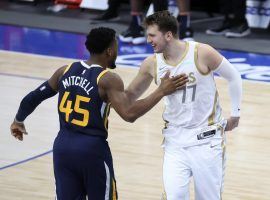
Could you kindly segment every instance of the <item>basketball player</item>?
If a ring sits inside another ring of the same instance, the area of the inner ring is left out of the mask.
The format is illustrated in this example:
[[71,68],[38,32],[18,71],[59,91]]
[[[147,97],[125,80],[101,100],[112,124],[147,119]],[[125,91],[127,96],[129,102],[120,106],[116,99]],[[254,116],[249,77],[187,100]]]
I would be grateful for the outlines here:
[[88,200],[102,200],[117,199],[116,186],[111,153],[106,140],[108,133],[108,117],[110,105],[112,105],[118,114],[126,121],[133,122],[152,108],[164,96],[176,91],[181,88],[187,81],[187,77],[182,75],[169,78],[169,73],[167,73],[159,87],[154,92],[144,99],[131,103],[128,99],[124,91],[124,84],[120,77],[116,74],[108,71],[106,68],[115,68],[115,62],[117,55],[117,41],[115,37],[115,30],[100,27],[92,30],[87,37],[86,46],[92,57],[86,61],[76,62],[60,68],[53,74],[51,78],[26,96],[22,100],[14,121],[11,126],[11,134],[19,140],[23,140],[23,136],[26,132],[24,124],[25,119],[42,101],[59,93],[58,109],[60,124],[60,130],[54,142],[53,151],[54,170],[56,183],[56,191],[57,199],[62,200],[85,200],[87,195]]
[[[225,153],[224,155],[225,143],[224,131],[230,131],[237,127],[240,119],[240,106],[242,91],[241,77],[237,71],[230,63],[230,62],[209,45],[193,42],[184,42],[178,39],[177,28],[177,20],[167,11],[162,11],[149,16],[145,19],[145,24],[147,31],[147,40],[152,46],[155,54],[148,57],[142,62],[139,72],[126,91],[131,101],[137,99],[149,86],[153,78],[159,86],[165,73],[169,70],[173,76],[184,73],[188,76],[189,81],[184,88],[164,98],[165,104],[165,110],[163,116],[165,122],[165,126],[163,130],[164,140],[164,149],[163,180],[165,190],[168,200],[185,200],[189,199],[189,186],[191,175],[194,179],[196,200],[216,200],[221,199],[221,194],[223,185],[224,165]],[[222,116],[218,94],[214,79],[214,72],[217,73],[228,81],[229,90],[231,102],[231,116],[226,121]]]

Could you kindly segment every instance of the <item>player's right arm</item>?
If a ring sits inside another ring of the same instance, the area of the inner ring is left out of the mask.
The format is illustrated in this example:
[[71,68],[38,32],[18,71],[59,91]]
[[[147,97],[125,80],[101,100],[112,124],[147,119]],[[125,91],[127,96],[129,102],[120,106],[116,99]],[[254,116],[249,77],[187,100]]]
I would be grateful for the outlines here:
[[169,73],[163,78],[159,87],[155,91],[145,98],[137,101],[130,102],[128,95],[124,92],[124,85],[122,79],[118,75],[114,73],[108,72],[100,79],[99,84],[100,91],[102,98],[110,102],[112,106],[116,111],[124,120],[129,122],[133,122],[139,117],[143,115],[148,111],[161,100],[164,96],[172,93],[181,88],[185,85],[187,81],[186,77],[178,76],[169,79]]
[[155,54],[151,56],[147,57],[142,63],[140,67],[139,71],[136,76],[133,80],[129,85],[125,91],[127,96],[131,102],[139,98],[149,87],[155,75],[155,71],[154,68],[156,64]]

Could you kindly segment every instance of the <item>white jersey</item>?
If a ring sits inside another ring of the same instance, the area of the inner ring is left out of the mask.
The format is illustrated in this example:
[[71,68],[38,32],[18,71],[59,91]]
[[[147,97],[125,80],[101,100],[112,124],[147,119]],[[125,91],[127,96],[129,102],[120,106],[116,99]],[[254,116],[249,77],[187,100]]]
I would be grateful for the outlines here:
[[219,102],[218,94],[215,83],[214,78],[213,72],[211,72],[204,74],[199,70],[197,60],[197,42],[186,42],[186,49],[180,62],[175,66],[166,63],[162,53],[156,54],[156,61],[157,65],[156,72],[156,82],[159,86],[162,78],[169,69],[171,77],[179,74],[184,73],[188,76],[189,81],[184,89],[178,91],[170,95],[164,97],[165,105],[165,110],[163,114],[163,118],[167,126],[180,127],[187,129],[195,129],[199,127],[205,127],[216,123],[222,120],[221,115],[221,109]]

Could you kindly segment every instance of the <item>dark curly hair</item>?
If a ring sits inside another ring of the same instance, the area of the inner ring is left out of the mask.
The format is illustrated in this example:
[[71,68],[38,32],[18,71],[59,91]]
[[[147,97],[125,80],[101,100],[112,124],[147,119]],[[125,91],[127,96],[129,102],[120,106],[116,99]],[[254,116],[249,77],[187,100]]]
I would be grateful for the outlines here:
[[144,24],[146,28],[151,25],[157,25],[160,31],[164,33],[168,32],[168,31],[172,32],[172,33],[174,37],[178,37],[178,22],[176,18],[168,11],[167,10],[165,11],[161,11],[153,13],[155,14],[150,15],[145,19]]
[[87,36],[87,38],[85,44],[86,47],[90,54],[100,54],[106,49],[110,46],[115,39],[115,32],[113,29],[105,27],[99,27],[91,30]]

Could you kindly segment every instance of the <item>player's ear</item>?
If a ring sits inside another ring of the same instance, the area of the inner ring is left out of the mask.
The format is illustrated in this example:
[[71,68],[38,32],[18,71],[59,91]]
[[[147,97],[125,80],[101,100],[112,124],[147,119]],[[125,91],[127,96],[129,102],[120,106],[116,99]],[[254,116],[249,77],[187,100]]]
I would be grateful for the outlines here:
[[108,56],[112,56],[113,52],[112,48],[110,46],[108,49],[107,47],[106,53]]
[[166,41],[167,39],[168,41],[172,39],[173,37],[173,35],[171,31],[167,31],[165,34]]

